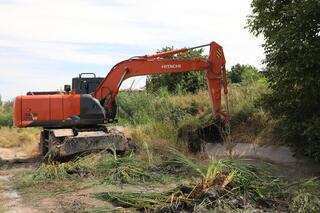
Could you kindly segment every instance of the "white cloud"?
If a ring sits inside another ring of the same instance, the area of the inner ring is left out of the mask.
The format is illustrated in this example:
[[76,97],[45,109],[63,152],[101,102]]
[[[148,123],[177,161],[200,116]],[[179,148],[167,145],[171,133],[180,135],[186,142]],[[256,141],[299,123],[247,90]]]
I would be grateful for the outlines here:
[[[151,53],[164,46],[171,46],[180,47],[197,45],[215,40],[221,44],[224,48],[228,66],[238,63],[248,63],[261,67],[261,59],[263,59],[263,52],[260,46],[262,40],[253,37],[244,29],[246,18],[250,11],[250,0],[226,0],[222,1],[214,0],[200,0],[196,1],[182,0],[164,0],[160,1],[140,0],[131,0],[123,1],[117,0],[107,1],[97,0],[93,1],[85,0],[57,0],[53,1],[47,0],[17,0],[10,3],[0,3],[0,74],[9,70],[15,70],[19,73],[28,72],[30,76],[46,75],[50,72],[55,72],[53,68],[41,71],[25,66],[22,70],[21,66],[34,64],[49,60],[79,64],[83,63],[110,67],[117,62],[133,55]],[[49,84],[45,81],[33,86],[36,90],[41,84],[50,85],[54,89],[62,85],[61,79],[53,78]],[[8,98],[18,94],[14,91],[10,91],[0,88],[0,94],[4,94]],[[10,74],[3,78],[20,88],[20,84]],[[97,50],[98,45],[113,45],[115,49],[107,49]],[[92,70],[104,76],[106,70]],[[135,46],[139,47],[139,53],[131,49]],[[69,71],[65,77],[71,76]],[[10,48],[10,53],[5,51]],[[83,47],[88,47],[84,51]]]

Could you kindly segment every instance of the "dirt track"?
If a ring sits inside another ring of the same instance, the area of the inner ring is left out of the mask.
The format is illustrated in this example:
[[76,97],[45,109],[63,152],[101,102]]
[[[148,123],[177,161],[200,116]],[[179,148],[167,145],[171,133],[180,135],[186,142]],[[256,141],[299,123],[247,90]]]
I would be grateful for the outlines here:
[[13,178],[23,172],[31,171],[35,169],[38,163],[12,163],[2,167],[0,171],[0,212],[19,213],[56,212],[77,212],[83,208],[90,207],[95,207],[104,205],[107,203],[93,198],[91,195],[93,193],[101,192],[105,190],[105,188],[92,187],[74,192],[69,193],[65,194],[64,193],[53,196],[45,197],[39,200],[39,202],[34,203],[33,199],[30,199],[25,195],[16,190],[13,184]]
[[38,212],[36,209],[30,206],[25,204],[19,192],[15,190],[13,185],[12,184],[12,180],[15,175],[20,172],[31,170],[35,167],[35,164],[27,164],[19,163],[19,165],[17,164],[13,166],[12,164],[7,166],[8,165],[2,166],[2,167],[0,171],[0,212],[16,212],[20,213]]

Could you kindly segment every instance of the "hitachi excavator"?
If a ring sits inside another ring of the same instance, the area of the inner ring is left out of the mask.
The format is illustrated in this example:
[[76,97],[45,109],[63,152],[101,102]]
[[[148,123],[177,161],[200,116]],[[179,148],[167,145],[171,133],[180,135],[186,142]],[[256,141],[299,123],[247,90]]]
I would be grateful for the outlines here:
[[[110,71],[105,78],[99,78],[91,73],[82,73],[76,78],[72,78],[72,88],[66,84],[63,91],[35,92],[29,92],[25,95],[16,97],[14,104],[14,125],[19,128],[32,127],[42,127],[40,139],[40,150],[42,155],[45,156],[49,153],[54,153],[55,156],[63,157],[94,150],[99,150],[110,149],[118,151],[125,151],[131,148],[130,138],[127,138],[123,133],[116,130],[107,128],[105,124],[115,121],[117,109],[116,100],[120,85],[124,80],[134,76],[153,75],[167,73],[178,73],[194,71],[205,71],[207,80],[209,93],[212,103],[213,116],[224,123],[228,122],[228,114],[222,110],[221,99],[222,90],[227,95],[227,85],[225,63],[225,59],[222,47],[215,42],[212,42],[208,44],[189,48],[184,48],[150,55],[138,56],[122,61],[114,66]],[[209,55],[207,59],[200,58],[186,59],[175,57],[177,54],[186,52],[193,49],[201,48],[210,46]]]

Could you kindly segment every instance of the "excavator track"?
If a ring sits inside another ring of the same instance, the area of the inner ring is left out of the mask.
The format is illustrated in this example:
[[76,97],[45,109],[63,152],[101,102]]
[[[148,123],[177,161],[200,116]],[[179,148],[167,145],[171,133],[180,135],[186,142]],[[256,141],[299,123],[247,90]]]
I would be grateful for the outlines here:
[[130,151],[134,151],[136,148],[134,144],[130,138],[126,137],[124,133],[121,132],[114,128],[108,129],[102,126],[93,128],[75,129],[45,129],[41,132],[39,148],[40,148],[40,153],[44,159],[51,159],[56,160],[63,159],[77,155],[83,153],[87,153],[104,150],[110,151],[118,153],[124,153]]

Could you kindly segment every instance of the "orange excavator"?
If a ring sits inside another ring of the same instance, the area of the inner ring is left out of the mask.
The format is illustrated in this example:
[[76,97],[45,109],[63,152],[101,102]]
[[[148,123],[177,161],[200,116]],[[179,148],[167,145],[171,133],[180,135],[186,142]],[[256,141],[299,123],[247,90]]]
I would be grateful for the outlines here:
[[[122,61],[114,66],[110,71],[105,78],[98,78],[92,73],[82,73],[76,78],[72,78],[72,89],[70,85],[65,85],[64,91],[30,92],[25,95],[16,97],[14,104],[14,125],[21,128],[28,127],[43,127],[40,139],[40,151],[44,157],[50,153],[60,157],[69,156],[77,153],[95,150],[110,149],[120,151],[124,151],[131,148],[130,138],[127,138],[123,133],[113,129],[107,128],[105,124],[115,121],[117,109],[116,100],[120,85],[124,80],[134,76],[150,75],[168,73],[179,73],[193,71],[205,71],[208,85],[209,95],[211,99],[213,113],[215,118],[225,123],[229,120],[227,113],[222,110],[221,101],[221,96],[222,90],[227,94],[227,85],[225,63],[225,59],[222,47],[215,42],[204,45],[163,52],[151,55],[138,56]],[[192,49],[202,48],[207,46],[210,46],[209,57],[206,59],[201,58],[187,59],[179,58],[174,56],[180,53],[186,52]],[[91,78],[87,75],[93,75]]]

